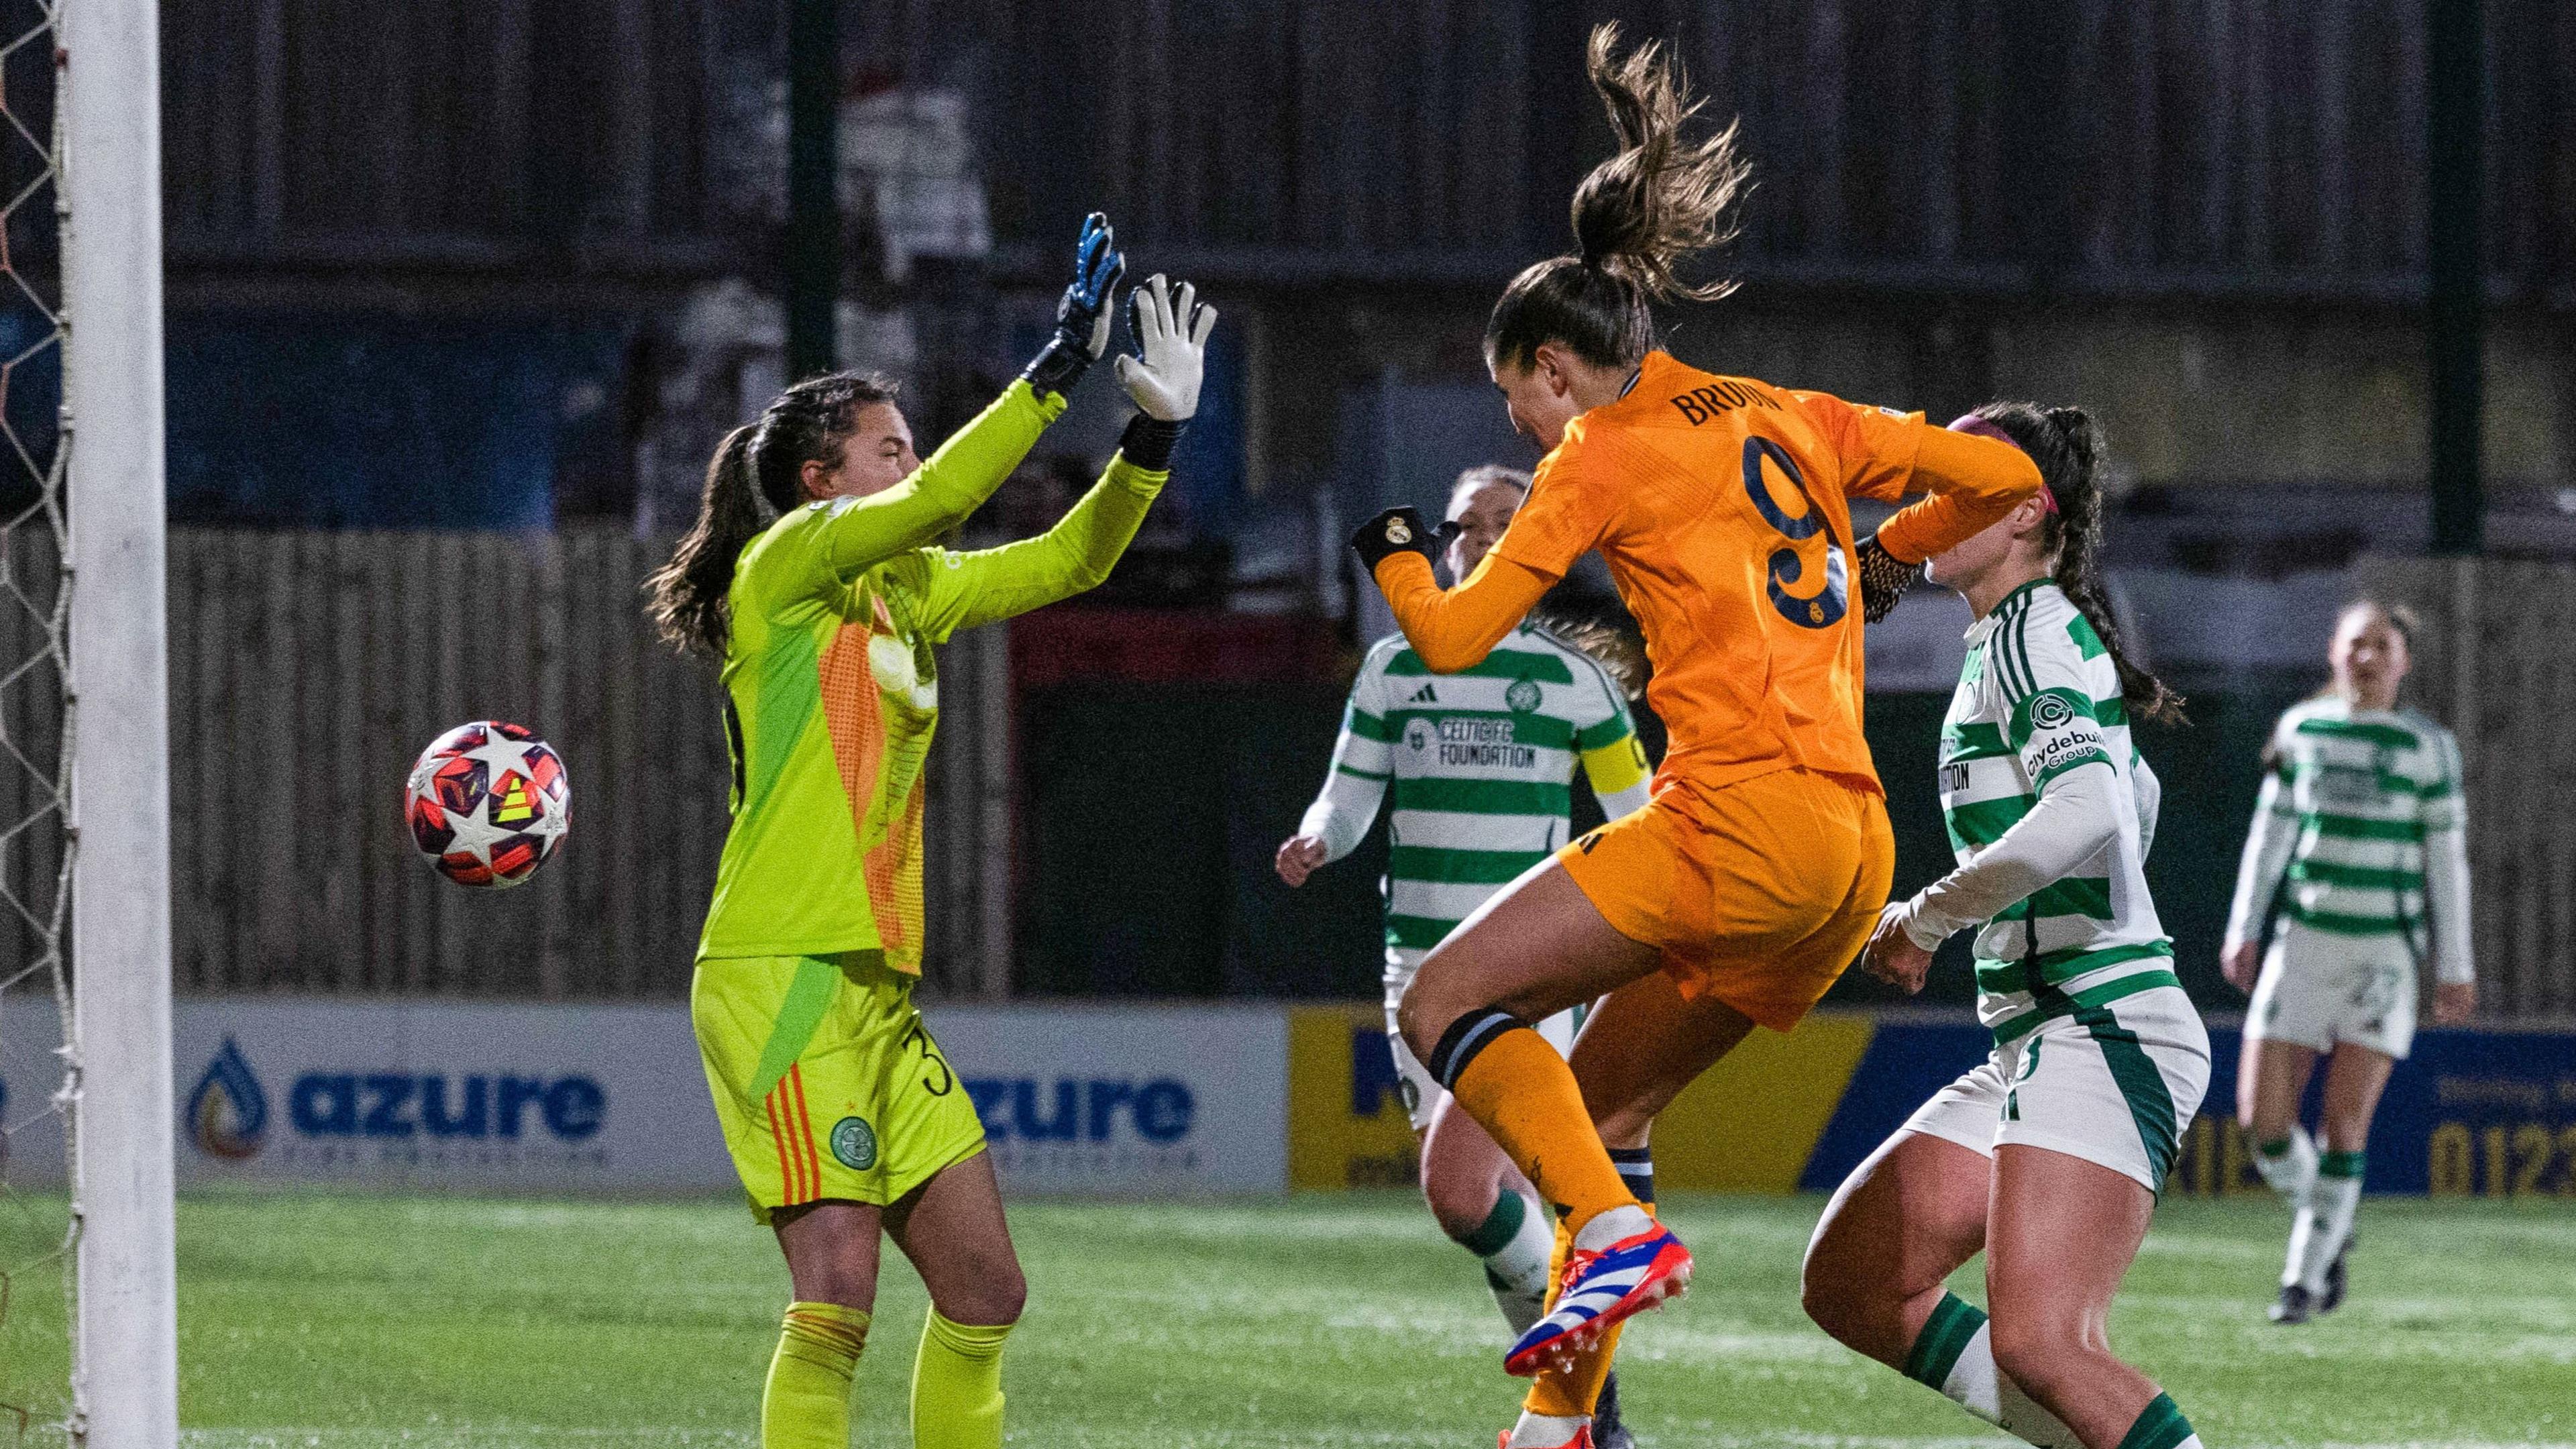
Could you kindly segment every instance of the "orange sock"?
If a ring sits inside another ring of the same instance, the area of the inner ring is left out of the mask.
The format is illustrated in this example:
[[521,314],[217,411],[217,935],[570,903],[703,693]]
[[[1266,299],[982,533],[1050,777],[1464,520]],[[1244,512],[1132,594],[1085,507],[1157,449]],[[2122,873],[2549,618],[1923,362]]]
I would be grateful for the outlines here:
[[1434,1069],[1446,1080],[1459,1103],[1492,1136],[1555,1211],[1565,1231],[1577,1231],[1599,1212],[1636,1203],[1599,1138],[1566,1060],[1540,1034],[1496,1012],[1465,1018],[1443,1038]]

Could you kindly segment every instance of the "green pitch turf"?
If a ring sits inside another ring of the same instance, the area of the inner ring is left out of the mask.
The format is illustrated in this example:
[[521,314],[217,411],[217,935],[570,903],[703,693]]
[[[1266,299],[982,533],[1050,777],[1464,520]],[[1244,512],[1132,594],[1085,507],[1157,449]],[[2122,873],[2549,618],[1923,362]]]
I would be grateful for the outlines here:
[[[575,1203],[337,1196],[218,1196],[181,1204],[183,1420],[196,1449],[492,1449],[755,1444],[756,1397],[786,1285],[772,1245],[732,1204]],[[1485,1446],[1518,1397],[1499,1369],[1498,1323],[1470,1265],[1407,1196],[1212,1206],[1025,1205],[1013,1212],[1034,1292],[1007,1362],[1012,1442],[1048,1446]],[[2576,1444],[2576,1220],[2562,1203],[2369,1202],[2346,1309],[2303,1330],[2263,1322],[2285,1214],[2267,1202],[2167,1204],[2115,1315],[2116,1342],[2175,1395],[2212,1445]],[[1818,1200],[1681,1199],[1669,1209],[1701,1260],[1691,1296],[1632,1330],[1623,1364],[1631,1421],[1651,1448],[1999,1443],[1930,1392],[1844,1352],[1806,1324],[1795,1303],[1795,1270]],[[891,1267],[859,1385],[857,1443],[907,1446],[902,1403],[924,1299],[907,1270]],[[19,1389],[59,1369],[59,1278],[40,1271],[14,1281],[0,1370]]]

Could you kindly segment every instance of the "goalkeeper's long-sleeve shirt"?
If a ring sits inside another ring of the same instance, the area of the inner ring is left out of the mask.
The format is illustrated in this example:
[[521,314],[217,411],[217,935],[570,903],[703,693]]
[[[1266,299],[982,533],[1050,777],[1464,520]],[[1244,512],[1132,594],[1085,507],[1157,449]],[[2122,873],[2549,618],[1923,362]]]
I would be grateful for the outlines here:
[[977,508],[1020,462],[1064,403],[1017,382],[903,483],[873,496],[822,501],[791,511],[743,550],[730,593],[731,639],[722,673],[733,774],[732,821],[698,954],[701,958],[879,951],[890,968],[918,974],[922,939],[922,773],[939,711],[935,647],[957,630],[1010,617],[1096,586],[1127,547],[1168,476],[1115,457],[1093,489],[1047,534],[998,548],[960,553],[929,542]]

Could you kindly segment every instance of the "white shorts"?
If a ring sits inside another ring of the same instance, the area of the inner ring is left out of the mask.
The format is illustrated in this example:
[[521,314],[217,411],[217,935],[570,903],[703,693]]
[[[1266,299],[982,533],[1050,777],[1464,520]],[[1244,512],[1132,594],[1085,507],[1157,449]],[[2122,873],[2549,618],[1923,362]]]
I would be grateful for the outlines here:
[[2400,1060],[2409,1055],[2417,1024],[2418,969],[2415,954],[2404,937],[2391,934],[2357,936],[2317,930],[2285,921],[2265,957],[2243,1029],[2247,1038],[2279,1040],[2326,1052],[2346,1041]]
[[1990,1058],[1939,1091],[1898,1130],[1938,1136],[1990,1157],[1998,1144],[2021,1144],[2054,1150],[2114,1169],[2160,1194],[2183,1134],[2200,1106],[2211,1076],[2208,1034],[2186,994],[2175,987],[2157,987],[2073,1015],[2049,1019],[2018,1039],[1996,1047]]
[[[1399,1076],[1399,1091],[1416,1135],[1427,1132],[1433,1113],[1446,1090],[1413,1055],[1397,1025],[1397,1011],[1403,996],[1427,951],[1390,948],[1382,980],[1388,1049]],[[1535,1029],[1564,1055],[1569,1055],[1585,1011],[1577,1007],[1546,1019]]]

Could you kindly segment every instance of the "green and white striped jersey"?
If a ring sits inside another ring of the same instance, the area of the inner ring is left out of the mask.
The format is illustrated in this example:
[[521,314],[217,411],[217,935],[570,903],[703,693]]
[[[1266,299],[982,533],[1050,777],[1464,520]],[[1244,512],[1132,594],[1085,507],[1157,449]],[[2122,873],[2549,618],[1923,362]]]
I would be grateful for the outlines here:
[[1391,854],[1385,889],[1389,961],[1417,959],[1497,890],[1568,840],[1573,773],[1580,764],[1610,819],[1644,804],[1648,769],[1623,694],[1598,663],[1542,630],[1524,623],[1475,666],[1454,674],[1433,674],[1399,634],[1376,643],[1354,681],[1329,777],[1300,830],[1326,840],[1330,860],[1356,847],[1389,790]]
[[2172,954],[2143,876],[2157,798],[2153,777],[2134,748],[2117,671],[2097,632],[2053,581],[2043,578],[2013,592],[1969,630],[1968,652],[1943,730],[1939,772],[1944,820],[1963,875],[2069,776],[2099,765],[2114,782],[2095,807],[2112,811],[2116,825],[2097,852],[1988,918],[1974,937],[1980,1016],[2002,1042],[2014,1039],[2039,1022],[2160,985],[2174,985]]
[[2417,958],[2430,948],[2444,980],[2471,980],[2461,758],[2451,733],[2415,710],[2357,710],[2343,696],[2330,694],[2301,703],[2283,714],[2271,738],[2272,769],[2263,780],[2225,936],[2230,947],[2262,937],[2273,917],[2300,927],[2346,937],[2397,939]]

